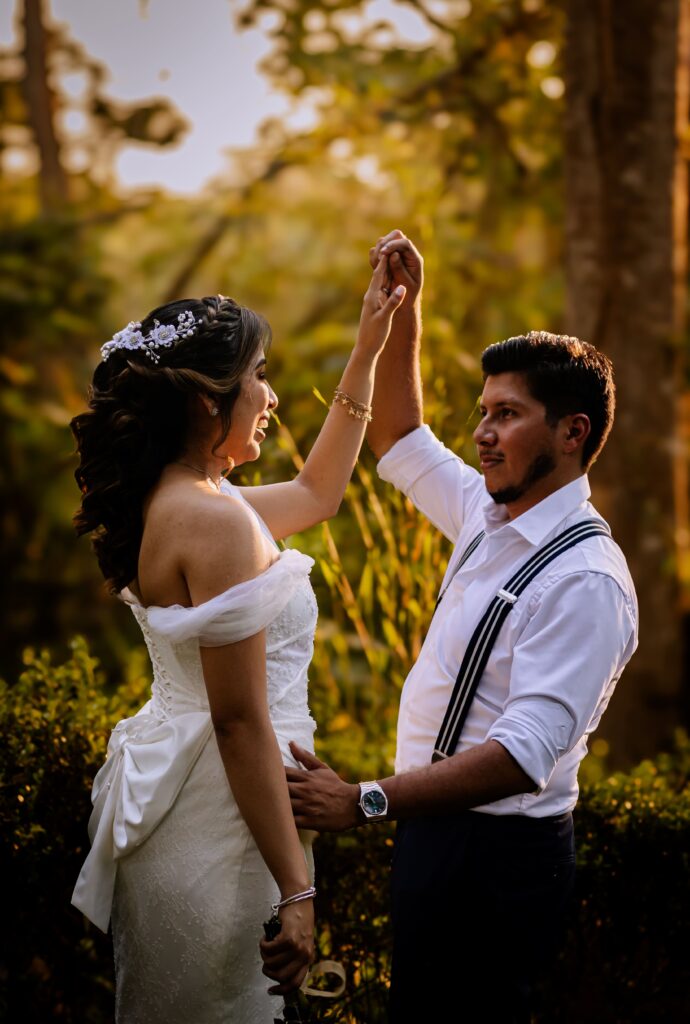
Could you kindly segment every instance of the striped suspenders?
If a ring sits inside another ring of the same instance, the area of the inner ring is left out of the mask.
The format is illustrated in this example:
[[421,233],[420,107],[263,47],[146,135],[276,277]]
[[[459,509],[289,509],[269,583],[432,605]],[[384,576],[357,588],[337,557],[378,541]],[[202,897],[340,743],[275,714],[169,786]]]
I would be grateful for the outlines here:
[[[436,743],[432,759],[432,763],[448,757],[454,753],[474,695],[501,627],[514,603],[529,584],[550,562],[572,547],[589,537],[600,535],[610,537],[608,529],[598,520],[588,519],[569,528],[536,552],[497,593],[489,605],[476,628],[466,649]],[[461,557],[456,570],[464,564],[482,540],[484,533],[474,538]]]

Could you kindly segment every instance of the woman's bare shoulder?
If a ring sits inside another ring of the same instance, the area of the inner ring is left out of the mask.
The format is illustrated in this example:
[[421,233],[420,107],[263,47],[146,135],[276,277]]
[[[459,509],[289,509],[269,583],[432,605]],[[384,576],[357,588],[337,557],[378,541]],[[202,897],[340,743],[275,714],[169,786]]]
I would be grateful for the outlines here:
[[214,491],[202,483],[193,487],[186,483],[175,483],[160,489],[151,502],[147,515],[146,532],[156,535],[158,543],[173,553],[185,579],[194,605],[208,599],[236,584],[254,577],[265,570],[272,561],[272,553],[268,548],[257,519],[250,507],[239,497]]

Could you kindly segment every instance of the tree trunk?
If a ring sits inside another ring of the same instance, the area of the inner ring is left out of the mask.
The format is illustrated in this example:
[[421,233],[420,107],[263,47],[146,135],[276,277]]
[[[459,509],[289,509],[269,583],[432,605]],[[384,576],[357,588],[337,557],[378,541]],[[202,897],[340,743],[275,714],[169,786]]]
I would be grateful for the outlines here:
[[55,98],[48,79],[47,49],[48,45],[44,20],[44,0],[23,0],[23,6],[20,10],[24,33],[24,50],[25,74],[23,84],[30,122],[39,154],[40,164],[39,180],[41,208],[44,213],[50,213],[64,205],[68,198],[68,186],[67,177],[61,162],[59,145],[54,126]]
[[625,764],[668,744],[684,705],[683,684],[682,625],[678,580],[679,557],[687,552],[686,496],[685,451],[681,443],[680,416],[686,293],[687,219],[687,169],[681,143],[688,116],[688,0],[567,0],[565,67],[567,109],[565,118],[567,330],[606,351],[615,365],[618,396],[616,421],[610,440],[592,475],[595,503],[610,524],[629,561],[640,603],[640,646],[623,678],[599,733],[610,741],[613,763]]

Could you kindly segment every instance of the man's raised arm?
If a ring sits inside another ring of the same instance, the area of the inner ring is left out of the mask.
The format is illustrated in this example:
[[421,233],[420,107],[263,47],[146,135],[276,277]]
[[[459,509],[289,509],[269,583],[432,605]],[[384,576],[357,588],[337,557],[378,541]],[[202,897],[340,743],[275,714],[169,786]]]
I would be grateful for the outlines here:
[[393,321],[390,337],[378,363],[373,396],[373,419],[367,430],[367,441],[379,460],[401,438],[423,423],[423,401],[419,359],[421,335],[421,295],[423,280],[423,259],[413,244],[397,229],[379,240],[370,251],[370,261],[375,267],[381,257],[387,258],[392,288],[402,283],[406,288],[406,296]]

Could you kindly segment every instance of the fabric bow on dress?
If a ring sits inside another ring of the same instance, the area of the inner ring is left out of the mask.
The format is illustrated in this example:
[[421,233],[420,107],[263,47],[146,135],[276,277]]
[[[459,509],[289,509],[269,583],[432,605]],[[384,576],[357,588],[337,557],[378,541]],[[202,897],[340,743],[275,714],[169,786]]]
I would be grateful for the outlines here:
[[118,860],[143,843],[170,809],[211,733],[212,725],[208,710],[190,711],[162,721],[149,713],[150,702],[136,715],[117,724],[110,738],[106,762],[95,777],[92,793],[93,810],[89,823],[91,850],[79,876],[72,900],[73,904],[103,931],[108,932]]

